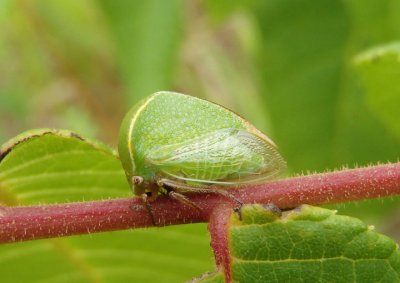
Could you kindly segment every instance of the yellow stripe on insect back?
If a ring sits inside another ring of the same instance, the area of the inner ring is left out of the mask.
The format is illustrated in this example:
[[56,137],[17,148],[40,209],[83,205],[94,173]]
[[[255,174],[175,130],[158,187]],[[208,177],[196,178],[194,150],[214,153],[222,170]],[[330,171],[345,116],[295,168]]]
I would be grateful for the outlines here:
[[134,160],[133,153],[132,140],[132,136],[134,125],[140,114],[151,101],[157,96],[161,94],[162,93],[155,93],[155,94],[148,98],[148,100],[144,102],[142,106],[139,107],[135,114],[132,118],[130,124],[128,136],[128,145],[130,157],[133,169],[134,167]]
[[278,146],[268,137],[259,130],[254,126],[250,123],[240,116],[239,116],[242,120],[250,132],[255,135],[269,143],[275,148],[278,148]]

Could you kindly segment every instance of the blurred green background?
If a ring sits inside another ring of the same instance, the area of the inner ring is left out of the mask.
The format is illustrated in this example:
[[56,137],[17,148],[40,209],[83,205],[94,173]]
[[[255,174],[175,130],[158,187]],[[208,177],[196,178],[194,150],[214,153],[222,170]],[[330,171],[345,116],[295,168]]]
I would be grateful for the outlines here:
[[[396,41],[400,38],[400,2],[395,0],[341,0],[195,1],[172,0],[124,1],[91,0],[81,1],[24,1],[0,0],[0,144],[24,130],[41,127],[66,128],[103,141],[112,147],[116,147],[119,125],[125,112],[136,102],[145,96],[160,90],[176,91],[211,100],[234,110],[262,130],[276,142],[289,167],[288,175],[346,167],[363,166],[377,163],[396,162],[400,154],[400,139],[397,110],[392,107],[399,105],[400,91],[394,92],[390,99],[379,99],[385,95],[379,88],[367,91],[370,78],[357,68],[354,58],[370,48]],[[339,213],[353,215],[377,226],[377,230],[400,240],[399,220],[400,212],[398,200],[392,198],[338,206]],[[212,255],[207,243],[207,233],[204,225],[170,228],[171,233],[192,233],[200,236],[192,241],[204,243],[191,251],[194,258],[201,257],[202,264],[192,263],[200,269],[213,268]],[[153,270],[162,269],[168,274],[178,273],[177,277],[171,277],[171,282],[198,275],[198,270],[168,270],[168,256],[159,267],[151,267],[143,277],[148,281],[155,276]],[[179,239],[168,236],[166,240],[160,236],[156,252],[168,254],[164,246],[179,246]],[[400,83],[400,73],[394,72],[383,85]],[[167,233],[162,228],[149,233],[154,237]],[[189,246],[180,249],[190,251],[190,241],[183,242]],[[8,245],[6,249],[11,249],[22,245]],[[150,236],[142,234],[143,240]],[[398,64],[391,67],[398,70]]]

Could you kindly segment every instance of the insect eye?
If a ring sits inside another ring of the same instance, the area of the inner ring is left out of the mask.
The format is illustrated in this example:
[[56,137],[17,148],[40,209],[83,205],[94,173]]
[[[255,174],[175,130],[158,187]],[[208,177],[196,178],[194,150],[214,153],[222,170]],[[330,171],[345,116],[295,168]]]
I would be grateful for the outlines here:
[[143,178],[140,176],[133,176],[132,179],[133,184],[135,185],[139,185],[143,182]]

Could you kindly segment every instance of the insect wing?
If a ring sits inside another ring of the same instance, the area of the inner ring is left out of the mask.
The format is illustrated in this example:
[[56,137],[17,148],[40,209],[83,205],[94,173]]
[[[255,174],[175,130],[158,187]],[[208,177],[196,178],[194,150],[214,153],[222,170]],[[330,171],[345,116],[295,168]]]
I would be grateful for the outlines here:
[[255,182],[271,178],[282,172],[285,168],[285,163],[280,155],[272,145],[263,139],[253,134],[243,130],[235,129],[222,129],[207,134],[178,144],[168,145],[158,148],[149,153],[147,159],[148,164],[158,171],[177,179],[199,183],[226,184],[246,183]]

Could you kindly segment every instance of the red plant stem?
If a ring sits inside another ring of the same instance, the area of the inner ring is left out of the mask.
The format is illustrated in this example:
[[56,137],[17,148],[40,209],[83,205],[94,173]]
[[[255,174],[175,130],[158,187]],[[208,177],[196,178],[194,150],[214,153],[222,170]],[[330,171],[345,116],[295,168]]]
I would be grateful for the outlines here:
[[228,206],[221,205],[216,208],[211,215],[210,220],[210,224],[207,226],[211,236],[211,242],[210,244],[214,252],[215,262],[219,269],[223,271],[225,280],[225,282],[231,282],[231,274],[230,255],[228,237],[228,228],[229,228],[227,224],[232,214],[232,209]]
[[[21,207],[1,207],[0,212],[0,243],[5,243],[45,238],[133,228],[150,227],[152,223],[147,211],[142,208],[141,200],[136,198],[121,199],[39,206]],[[381,197],[400,194],[400,163],[385,165],[381,165],[363,168],[291,178],[237,188],[230,188],[230,192],[245,203],[267,203],[271,202],[283,209],[292,208],[302,204],[310,204],[314,205],[336,203]],[[212,193],[189,193],[185,195],[204,209],[200,211],[162,196],[152,203],[155,219],[159,226],[209,221],[214,208],[222,204],[234,207],[238,204],[223,196]],[[132,204],[136,209],[131,209]]]

